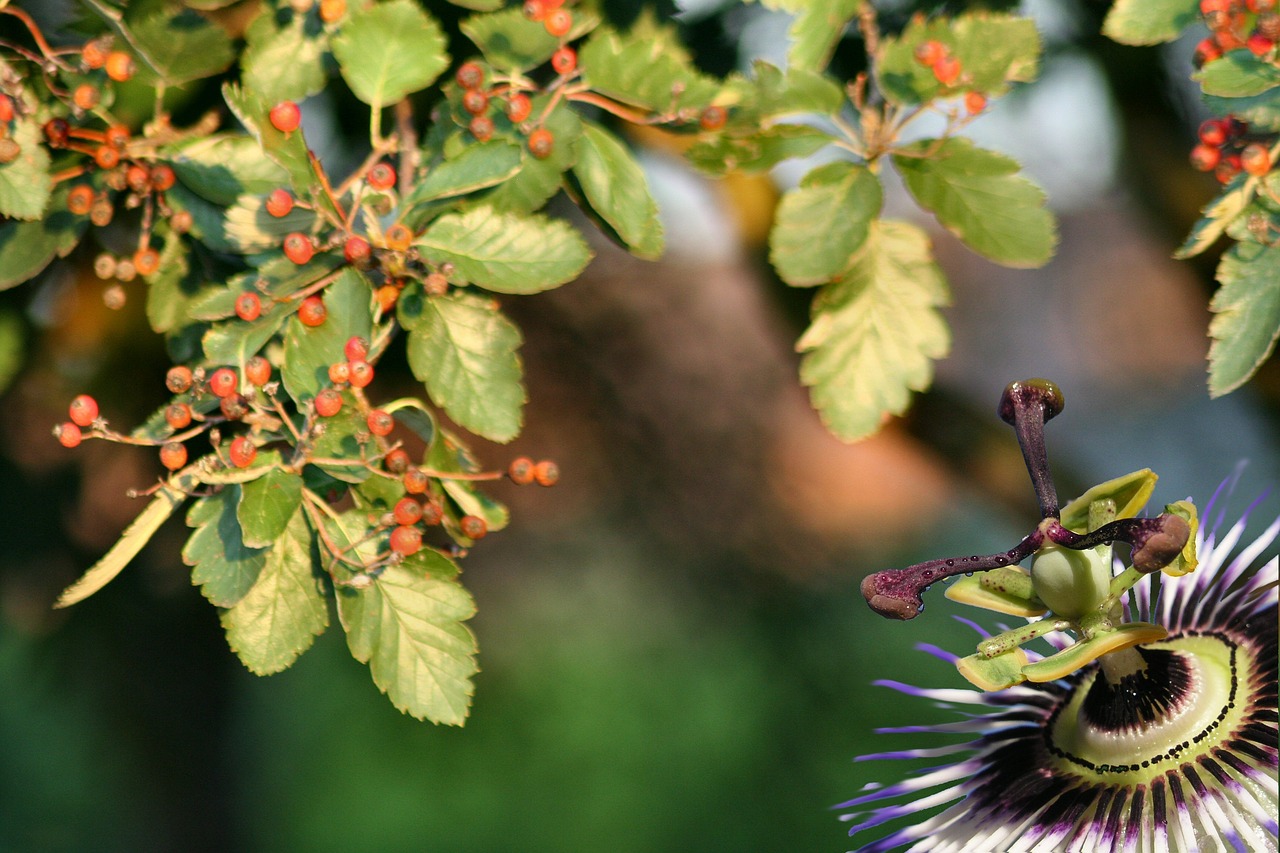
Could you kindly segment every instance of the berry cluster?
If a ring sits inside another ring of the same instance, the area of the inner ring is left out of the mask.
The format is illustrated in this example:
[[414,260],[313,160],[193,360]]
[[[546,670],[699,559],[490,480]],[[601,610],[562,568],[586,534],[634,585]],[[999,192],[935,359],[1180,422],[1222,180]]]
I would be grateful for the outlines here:
[[1199,142],[1191,149],[1190,158],[1192,166],[1199,171],[1213,172],[1218,181],[1225,184],[1241,172],[1255,176],[1263,175],[1270,171],[1272,164],[1272,156],[1266,142],[1250,138],[1246,124],[1232,115],[1222,119],[1216,118],[1207,120],[1201,124],[1198,132]]
[[1243,48],[1260,57],[1274,59],[1277,42],[1280,38],[1280,16],[1277,12],[1278,0],[1201,0],[1199,8],[1210,35],[1199,42],[1195,50],[1194,61],[1198,68],[1230,51]]
[[[930,39],[923,42],[915,48],[914,54],[915,60],[931,70],[936,80],[942,85],[949,88],[958,86],[964,82],[964,69],[959,59],[951,54],[949,47],[940,41]],[[980,92],[971,90],[965,93],[963,98],[966,109],[972,115],[982,112],[987,104],[986,96]]]

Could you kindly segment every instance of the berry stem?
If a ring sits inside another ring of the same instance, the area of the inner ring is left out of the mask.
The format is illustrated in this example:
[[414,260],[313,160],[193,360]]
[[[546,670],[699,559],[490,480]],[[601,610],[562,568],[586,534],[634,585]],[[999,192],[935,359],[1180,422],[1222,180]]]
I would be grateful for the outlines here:
[[59,59],[59,53],[53,49],[45,39],[41,31],[35,22],[24,10],[11,5],[0,7],[0,14],[8,14],[19,18],[31,33],[33,40],[45,58],[53,62],[64,70],[70,70],[70,66]]

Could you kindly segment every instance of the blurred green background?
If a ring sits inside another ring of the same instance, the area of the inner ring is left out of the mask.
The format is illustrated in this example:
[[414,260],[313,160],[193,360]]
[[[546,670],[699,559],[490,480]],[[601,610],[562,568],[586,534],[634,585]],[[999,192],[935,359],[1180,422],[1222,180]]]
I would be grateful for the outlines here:
[[[939,365],[936,387],[874,440],[846,448],[825,435],[796,382],[792,343],[803,325],[807,292],[787,291],[768,273],[763,238],[777,190],[797,175],[781,169],[774,181],[710,183],[689,172],[660,140],[637,138],[667,221],[670,250],[662,264],[638,263],[603,245],[583,282],[508,304],[527,334],[528,430],[512,447],[480,446],[482,460],[497,468],[517,454],[556,458],[565,476],[554,490],[494,488],[515,510],[512,527],[483,541],[464,562],[464,580],[477,598],[481,670],[471,721],[460,731],[416,722],[395,713],[332,627],[287,673],[261,680],[242,669],[177,555],[186,533],[177,520],[107,589],[69,611],[50,611],[52,599],[107,548],[139,507],[122,496],[160,473],[151,453],[93,443],[67,453],[48,434],[72,395],[88,390],[116,424],[134,424],[163,401],[163,346],[146,330],[139,296],[118,314],[103,310],[89,250],[0,299],[0,320],[23,331],[9,361],[18,374],[0,398],[0,843],[2,851],[751,851],[840,851],[852,846],[830,805],[853,797],[866,782],[899,779],[903,767],[851,762],[853,755],[916,743],[874,728],[946,719],[952,713],[870,684],[881,677],[950,688],[964,685],[950,667],[912,648],[925,641],[965,654],[977,638],[935,589],[924,617],[905,625],[874,618],[856,591],[866,572],[952,553],[985,553],[1014,544],[1038,516],[1016,443],[993,409],[1008,380],[1046,374],[1064,387],[1068,408],[1049,428],[1050,455],[1064,498],[1106,478],[1148,465],[1163,475],[1154,502],[1206,497],[1246,457],[1237,507],[1277,480],[1278,370],[1270,364],[1247,389],[1209,402],[1202,381],[1213,260],[1178,264],[1168,257],[1216,186],[1185,163],[1201,113],[1186,77],[1191,44],[1141,50],[1111,45],[1096,35],[1106,3],[1043,0],[1027,4],[1047,39],[1043,80],[1000,102],[971,129],[981,142],[1024,159],[1063,221],[1060,254],[1044,271],[1006,271],[971,256],[944,232],[933,236],[955,293],[953,355]],[[779,50],[786,18],[755,6],[689,2],[681,19],[700,62],[719,74]],[[330,114],[327,161],[352,157],[339,94],[312,103],[308,116]],[[414,390],[394,351],[379,368],[376,399]],[[846,76],[859,68],[858,41],[845,41],[834,66]],[[890,27],[914,6],[883,3]],[[889,213],[907,216],[908,206],[890,196]]]

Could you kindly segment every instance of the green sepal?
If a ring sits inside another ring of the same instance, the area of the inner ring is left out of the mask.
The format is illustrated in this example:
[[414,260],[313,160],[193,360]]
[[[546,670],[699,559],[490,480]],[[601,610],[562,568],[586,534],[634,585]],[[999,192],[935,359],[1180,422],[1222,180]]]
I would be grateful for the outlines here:
[[1061,508],[1059,515],[1060,523],[1069,530],[1078,533],[1089,532],[1089,506],[1097,501],[1111,500],[1115,502],[1117,518],[1133,517],[1145,506],[1154,490],[1159,475],[1145,468],[1094,486]]
[[1076,643],[1069,647],[1041,660],[1023,667],[1022,672],[1029,681],[1040,683],[1053,681],[1067,676],[1106,654],[1137,645],[1158,641],[1167,637],[1168,631],[1161,626],[1143,622],[1122,624],[1113,630]]
[[1026,680],[1024,673],[1028,660],[1027,653],[1020,648],[1015,648],[1003,654],[989,658],[978,653],[956,660],[956,668],[961,675],[976,687],[989,692],[1001,690],[1014,686]]
[[956,602],[1014,616],[1034,617],[1044,615],[1048,609],[1035,595],[1029,574],[1021,567],[1002,567],[959,579],[945,589],[945,597]]

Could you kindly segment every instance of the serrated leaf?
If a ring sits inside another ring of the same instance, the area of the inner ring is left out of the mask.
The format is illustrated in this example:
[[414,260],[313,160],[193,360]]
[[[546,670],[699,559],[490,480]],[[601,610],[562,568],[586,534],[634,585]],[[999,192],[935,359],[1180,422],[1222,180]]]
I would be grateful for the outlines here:
[[[947,18],[913,18],[898,38],[889,37],[882,40],[875,67],[877,79],[886,99],[897,105],[922,104],[941,96],[953,96],[963,90],[998,96],[1007,91],[1011,83],[1032,81],[1037,75],[1041,43],[1034,23],[1028,18],[978,12]],[[959,81],[949,87],[940,83],[931,70],[915,59],[914,50],[928,40],[939,41],[960,62],[963,72]]]
[[239,601],[219,614],[229,645],[248,669],[258,675],[268,675],[287,669],[328,625],[328,609],[324,584],[316,569],[316,561],[313,555],[313,535],[299,507],[288,517],[279,537],[272,545],[255,583]]
[[1235,98],[1261,95],[1280,85],[1280,68],[1245,49],[1238,49],[1206,64],[1191,76],[1199,82],[1206,95]]
[[826,68],[837,45],[858,9],[860,0],[828,0],[828,2],[800,4],[788,33],[791,44],[788,53],[788,66],[809,71],[819,71]]
[[300,101],[322,90],[327,80],[323,61],[329,47],[329,35],[325,29],[316,25],[306,14],[294,14],[285,24],[278,23],[276,9],[265,7],[247,29],[245,35],[247,44],[241,58],[241,78],[244,85],[268,103],[273,104],[287,100]]
[[933,259],[927,235],[919,227],[903,222],[879,220],[873,222],[865,245],[841,281],[825,286],[812,305],[812,322],[796,345],[804,354],[800,370],[801,382],[810,387],[813,404],[832,433],[847,442],[875,433],[886,416],[905,412],[912,391],[926,390],[933,378],[932,361],[945,355],[949,348],[949,330],[937,309],[950,301],[945,279]]
[[201,586],[201,591],[210,602],[220,607],[231,607],[247,593],[257,579],[267,560],[266,550],[247,547],[244,543],[236,511],[240,499],[241,485],[231,483],[212,495],[197,500],[188,512],[187,525],[195,528],[182,550],[182,558],[185,564],[193,567],[192,583]]
[[220,134],[199,139],[179,149],[170,161],[180,182],[199,196],[222,207],[230,206],[242,195],[264,195],[289,181],[289,175],[278,163],[269,158],[254,139],[241,135]]
[[48,151],[41,142],[40,133],[34,121],[24,117],[14,120],[10,138],[21,147],[17,157],[8,163],[0,164],[0,215],[12,219],[31,221],[41,218],[51,200],[52,182],[49,172],[51,163]]
[[1199,8],[1197,0],[1116,0],[1103,22],[1102,33],[1120,43],[1131,45],[1151,45],[1173,41],[1189,26],[1199,20]]
[[879,180],[867,167],[840,160],[815,169],[803,178],[799,186],[786,192],[778,206],[770,238],[770,260],[782,279],[793,286],[815,285],[829,281],[847,267],[851,258],[861,247],[866,239],[871,221],[880,214],[883,192]]
[[[488,14],[473,15],[461,21],[460,28],[479,50],[487,62],[500,72],[524,72],[546,62],[560,45],[560,40],[548,33],[543,24],[525,17],[520,6],[516,5]],[[578,38],[599,24],[599,17],[595,12],[580,6],[575,8],[573,25],[565,40],[570,41]]]
[[297,206],[283,217],[274,217],[265,210],[265,200],[264,196],[244,195],[225,210],[224,233],[237,252],[248,254],[268,251],[278,248],[287,234],[294,232],[310,233],[317,224],[317,217],[314,211]]
[[270,547],[283,533],[298,510],[302,497],[302,478],[297,473],[276,467],[262,476],[241,486],[241,496],[236,512],[245,545],[255,548]]
[[55,608],[64,608],[88,598],[116,577],[141,550],[160,527],[187,498],[189,490],[195,487],[198,482],[190,472],[184,472],[175,477],[172,485],[163,486],[122,534],[120,539],[79,579],[63,591],[54,605]]
[[431,399],[462,427],[491,440],[505,442],[517,436],[521,423],[521,411],[526,398],[522,382],[522,368],[516,352],[522,341],[519,331],[491,302],[465,293],[426,300],[418,323],[409,333],[407,347],[408,360],[415,376],[425,383]]
[[742,96],[744,108],[752,111],[753,115],[763,118],[771,118],[799,113],[831,114],[840,110],[845,100],[845,95],[841,88],[832,78],[815,71],[789,66],[785,72],[764,60],[755,60],[752,64],[754,82],[732,77],[726,84],[731,88],[736,84],[745,84]]
[[202,336],[202,347],[206,358],[210,363],[239,365],[260,351],[279,330],[288,317],[286,311],[267,302],[262,309],[269,312],[251,322],[234,319],[213,325]]
[[645,15],[625,34],[608,27],[601,27],[580,47],[578,64],[584,82],[592,89],[613,99],[659,113],[675,112],[684,109],[695,111],[708,106],[720,87],[718,81],[698,71],[672,29],[654,22],[651,15]]
[[522,157],[521,148],[508,141],[495,139],[487,142],[468,145],[456,157],[442,161],[428,170],[426,176],[417,182],[405,200],[405,206],[410,207],[433,200],[459,196],[498,184],[514,175],[520,168]]
[[484,205],[459,213],[450,213],[437,218],[414,242],[421,255],[431,263],[451,262],[467,281],[489,290],[504,293],[531,293],[550,289],[578,277],[593,255],[579,233],[568,223],[543,216],[499,213]]
[[1053,215],[1044,207],[1045,193],[1029,180],[1018,175],[1019,164],[1003,154],[975,147],[970,140],[958,136],[942,140],[921,140],[894,154],[892,158],[911,194],[921,206],[935,213],[940,223],[978,253],[1002,265],[1019,268],[1041,266],[1051,258],[1058,240]]
[[[416,718],[460,726],[466,718],[474,688],[471,679],[478,669],[474,658],[476,651],[474,638],[463,622],[474,614],[474,605],[468,592],[454,581],[414,571],[403,565],[391,565],[366,589],[340,588],[337,593],[338,610],[353,658],[369,664],[373,680],[397,709]],[[446,557],[424,549],[427,559],[448,562]]]
[[628,149],[614,136],[595,124],[584,122],[583,135],[578,150],[578,159],[571,170],[590,208],[608,224],[632,253],[641,258],[655,259],[661,255],[664,247],[663,231],[656,202],[651,195],[643,170]]
[[1210,309],[1214,314],[1208,332],[1213,341],[1209,353],[1209,389],[1212,397],[1222,396],[1244,384],[1271,355],[1280,336],[1280,276],[1275,275],[1280,266],[1280,248],[1249,242],[1235,245],[1223,255],[1217,271],[1220,286],[1210,302]]
[[834,137],[819,129],[803,125],[778,124],[763,128],[750,128],[745,135],[733,132],[719,133],[693,143],[686,152],[686,157],[693,166],[709,174],[720,176],[736,171],[755,174],[768,170],[784,160],[805,157],[815,153],[834,141]]
[[133,38],[133,43],[149,60],[139,70],[139,79],[144,82],[154,82],[151,78],[155,76],[163,79],[167,85],[176,86],[220,73],[230,66],[235,56],[231,39],[224,29],[193,10],[181,9],[174,12],[168,11],[129,17],[126,25]]
[[427,88],[449,65],[444,34],[438,24],[418,6],[408,0],[393,0],[351,14],[331,43],[333,53],[338,62],[341,75],[356,96],[375,109],[400,101],[409,94]]
[[1220,195],[1202,209],[1202,218],[1196,222],[1185,241],[1174,254],[1174,258],[1185,259],[1201,253],[1213,245],[1229,225],[1245,211],[1254,195],[1256,180],[1243,172],[1224,187]]
[[354,268],[347,268],[322,292],[327,314],[325,322],[315,327],[305,326],[294,316],[289,319],[284,340],[284,357],[281,376],[285,388],[294,399],[300,401],[312,398],[328,383],[328,366],[344,358],[344,346],[349,337],[360,336],[369,339],[372,323],[372,288],[365,276]]

